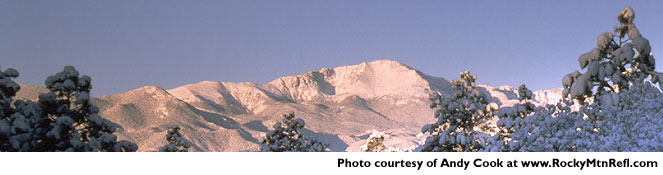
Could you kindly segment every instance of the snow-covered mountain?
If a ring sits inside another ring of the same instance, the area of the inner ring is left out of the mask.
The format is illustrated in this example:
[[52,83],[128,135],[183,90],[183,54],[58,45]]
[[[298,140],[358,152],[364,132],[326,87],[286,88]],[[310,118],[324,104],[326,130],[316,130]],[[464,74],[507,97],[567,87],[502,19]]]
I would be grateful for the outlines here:
[[[116,134],[122,139],[126,139],[136,142],[139,146],[139,151],[155,151],[160,146],[166,144],[165,135],[169,127],[179,125],[185,138],[193,144],[193,151],[256,151],[260,149],[260,140],[274,123],[282,119],[281,114],[293,111],[297,117],[306,120],[305,135],[312,136],[331,144],[331,151],[357,151],[373,130],[385,131],[392,137],[385,142],[389,146],[404,148],[417,144],[421,126],[433,122],[433,110],[429,108],[428,95],[432,90],[446,94],[452,93],[449,82],[445,79],[428,75],[395,61],[387,60],[379,60],[357,65],[322,69],[301,75],[282,77],[265,84],[259,84],[246,82],[236,83],[206,81],[187,85],[168,90],[153,86],[147,86],[121,94],[111,95],[93,99],[93,103],[101,108],[101,115],[122,126]],[[481,85],[497,102],[504,106],[510,106],[517,102],[517,90],[509,86],[494,87]],[[542,104],[557,102],[561,97],[561,89],[534,92],[534,104]],[[35,86],[24,85],[17,98],[35,99],[37,93],[45,91]]]

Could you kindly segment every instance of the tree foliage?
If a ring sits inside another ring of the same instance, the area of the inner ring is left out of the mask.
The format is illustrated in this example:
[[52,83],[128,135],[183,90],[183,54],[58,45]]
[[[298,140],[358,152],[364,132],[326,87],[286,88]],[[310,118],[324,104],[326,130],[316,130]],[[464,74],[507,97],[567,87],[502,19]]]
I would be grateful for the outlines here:
[[460,80],[454,80],[450,82],[455,92],[451,97],[445,97],[439,93],[435,93],[430,96],[431,103],[431,108],[436,109],[434,117],[438,120],[434,123],[425,125],[422,129],[422,132],[430,134],[423,145],[416,150],[420,151],[432,151],[436,152],[443,151],[447,152],[452,151],[477,151],[483,147],[487,135],[484,131],[490,131],[491,127],[489,122],[493,117],[493,113],[498,109],[498,105],[488,101],[488,97],[484,92],[477,89],[475,84],[476,76],[471,74],[467,71],[460,73]]
[[[571,98],[565,99],[556,104],[551,104],[540,107],[531,108],[525,103],[526,108],[521,108],[522,104],[518,104],[512,108],[502,108],[500,114],[501,118],[498,122],[501,131],[493,137],[482,151],[641,151],[659,151],[663,150],[663,112],[663,95],[659,89],[646,80],[660,84],[661,74],[653,71],[655,63],[648,41],[641,35],[633,23],[634,13],[632,9],[627,7],[618,14],[618,21],[622,24],[615,29],[616,34],[607,32],[599,35],[597,47],[579,57],[580,68],[588,68],[584,74],[576,71],[567,75],[563,78],[564,91],[563,95]],[[527,93],[519,93],[522,99],[528,99]],[[577,110],[573,109],[575,99],[578,103]],[[616,35],[620,40],[613,40]]]
[[182,135],[179,131],[181,128],[178,126],[168,129],[167,133],[165,137],[168,142],[168,144],[163,146],[158,150],[161,152],[188,152],[189,147],[191,146],[187,143],[186,143]]
[[273,126],[274,130],[267,133],[266,137],[261,142],[266,145],[266,151],[277,152],[319,152],[326,151],[329,146],[329,144],[320,141],[314,138],[309,138],[305,137],[300,133],[300,129],[304,128],[305,124],[304,120],[297,118],[296,120],[294,113],[287,114],[283,114],[283,123],[277,121]]
[[642,36],[633,22],[635,17],[634,10],[628,7],[619,12],[617,18],[621,25],[613,29],[615,33],[609,32],[605,32],[599,35],[597,39],[597,47],[579,56],[578,61],[581,70],[586,68],[586,72],[582,73],[576,70],[563,77],[562,82],[564,89],[563,96],[569,96],[577,100],[579,104],[584,105],[585,99],[590,98],[608,104],[615,104],[620,102],[617,93],[626,89],[635,84],[641,84],[645,79],[649,78],[653,83],[660,83],[663,79],[663,74],[655,71],[655,59],[651,52],[651,47],[648,40]]
[[13,78],[17,78],[19,75],[18,71],[12,68],[10,68],[3,71],[0,68],[0,151],[6,151],[12,149],[11,141],[15,140],[15,138],[10,139],[10,137],[13,137],[16,129],[24,126],[14,126],[13,122],[16,117],[14,114],[16,110],[12,107],[11,103],[13,98],[20,89],[20,87],[17,83],[13,81]]
[[520,125],[514,125],[512,132],[508,133],[510,140],[505,142],[496,138],[505,138],[505,133],[495,134],[496,141],[489,143],[483,151],[534,151],[539,152],[546,151],[550,152],[587,151],[663,151],[663,135],[660,134],[663,129],[663,95],[660,90],[648,83],[634,85],[618,94],[621,100],[619,104],[615,105],[602,104],[597,102],[589,103],[579,107],[577,111],[572,109],[574,101],[566,99],[554,105],[550,104],[542,107],[537,107],[534,113],[523,118]]
[[64,70],[48,77],[45,83],[48,93],[40,94],[38,102],[16,100],[13,108],[7,104],[11,103],[13,97],[19,89],[18,85],[10,79],[18,76],[18,72],[13,69],[9,69],[3,73],[0,85],[2,91],[2,114],[0,122],[0,136],[3,141],[0,146],[1,151],[136,151],[138,147],[135,143],[127,141],[117,141],[117,137],[113,133],[116,129],[117,125],[97,114],[100,109],[90,103],[91,78],[87,75],[79,76],[79,72],[72,66],[66,66]]
[[[519,143],[513,141],[511,134],[515,133],[524,123],[525,118],[533,113],[535,109],[535,105],[530,102],[532,98],[532,91],[527,88],[525,83],[518,88],[518,95],[520,103],[515,104],[511,107],[501,107],[497,113],[499,119],[496,124],[498,128],[498,133],[494,137],[495,141],[501,143],[497,145],[503,145],[503,147],[493,147],[491,151],[506,151],[517,150],[519,147]],[[491,143],[491,140],[486,141]]]

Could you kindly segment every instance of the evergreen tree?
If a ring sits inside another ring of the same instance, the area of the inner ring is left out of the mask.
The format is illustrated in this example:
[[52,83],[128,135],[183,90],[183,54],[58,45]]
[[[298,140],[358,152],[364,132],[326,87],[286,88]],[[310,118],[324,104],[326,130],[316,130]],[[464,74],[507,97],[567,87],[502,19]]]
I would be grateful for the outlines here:
[[500,142],[489,143],[484,151],[505,151],[507,147],[509,151],[561,152],[576,151],[659,151],[663,150],[663,137],[660,133],[663,129],[663,95],[660,90],[649,83],[633,85],[619,93],[620,102],[618,106],[593,102],[580,106],[578,110],[572,110],[573,101],[565,99],[555,105],[548,105],[535,109],[534,113],[524,118],[519,126],[513,126],[514,130],[510,135],[510,143]]
[[[635,84],[642,84],[646,78],[650,78],[653,83],[660,83],[663,79],[663,74],[654,71],[655,67],[655,60],[651,52],[651,47],[648,40],[642,36],[633,22],[635,15],[633,9],[626,7],[617,16],[620,26],[614,28],[615,33],[607,32],[600,34],[597,39],[597,47],[592,49],[588,52],[581,55],[578,59],[579,65],[581,69],[586,69],[586,73],[581,73],[577,70],[563,77],[562,82],[564,87],[563,96],[569,96],[577,100],[579,104],[584,105],[585,99],[591,98],[605,104],[617,104],[619,101],[617,93],[626,89]],[[616,36],[619,40],[614,40]]]
[[20,89],[20,86],[11,79],[19,77],[19,72],[12,68],[9,68],[4,71],[0,70],[0,151],[7,151],[12,150],[10,141],[14,141],[10,137],[14,135],[14,131],[12,116],[14,116],[15,110],[11,105],[13,98]]
[[273,127],[274,131],[268,132],[262,143],[266,145],[266,151],[277,152],[284,152],[288,151],[297,152],[321,152],[326,151],[329,146],[329,144],[320,141],[314,138],[307,138],[302,135],[299,131],[300,129],[304,128],[305,124],[304,120],[296,118],[293,112],[288,114],[283,114],[283,123],[286,126],[282,126],[282,122],[276,122]]
[[518,88],[518,95],[520,103],[515,104],[511,107],[501,107],[497,113],[499,120],[497,121],[498,133],[493,137],[498,140],[496,141],[502,143],[496,145],[503,145],[503,147],[500,146],[488,149],[495,149],[491,151],[506,151],[517,150],[519,149],[519,145],[518,141],[511,138],[511,134],[521,127],[526,116],[528,116],[533,113],[535,109],[535,105],[530,102],[532,98],[532,91],[527,88],[525,83]]
[[9,68],[4,71],[0,70],[0,116],[4,118],[8,117],[8,116],[14,112],[11,106],[12,99],[20,89],[20,87],[17,83],[12,80],[13,78],[17,78],[19,75],[18,71],[12,68]]
[[[513,126],[508,130],[509,142],[491,141],[483,151],[501,151],[505,150],[514,151],[661,151],[663,147],[663,135],[660,134],[663,128],[663,93],[645,79],[649,77],[651,81],[660,85],[661,74],[653,71],[655,63],[648,41],[642,37],[633,23],[634,13],[632,9],[627,7],[618,14],[618,21],[622,24],[615,29],[617,34],[607,33],[601,34],[598,39],[598,47],[587,53],[580,56],[579,61],[581,69],[587,67],[587,72],[582,74],[576,70],[563,78],[564,96],[570,95],[571,99],[564,99],[559,103],[536,108],[532,114],[522,118],[519,125],[513,125],[508,119],[504,121],[500,120],[498,126]],[[574,105],[573,98],[581,105],[576,111],[570,107]],[[619,41],[612,40],[614,36],[618,36]]]
[[476,76],[470,74],[469,70],[460,73],[461,79],[451,81],[452,88],[456,91],[451,97],[445,97],[441,94],[435,93],[429,97],[432,102],[431,107],[436,109],[434,117],[438,120],[434,123],[425,125],[421,131],[430,133],[430,137],[427,138],[424,144],[417,149],[417,151],[434,152],[448,152],[452,151],[461,152],[479,151],[486,142],[489,134],[483,133],[492,130],[489,122],[493,117],[493,112],[497,111],[498,105],[494,103],[489,103],[487,95],[483,92],[477,89],[475,84]]
[[39,151],[137,151],[137,144],[127,141],[117,141],[117,137],[113,133],[116,129],[116,124],[98,115],[99,109],[90,103],[91,78],[87,75],[79,76],[79,72],[72,66],[65,66],[64,70],[48,77],[45,82],[46,87],[51,92],[39,95],[39,101],[42,110],[42,114],[48,117],[51,121]]
[[64,71],[48,77],[45,83],[50,92],[39,95],[39,102],[16,100],[13,108],[9,105],[13,97],[20,88],[17,84],[10,79],[18,76],[18,72],[13,69],[6,70],[0,77],[0,87],[2,98],[0,102],[0,110],[1,114],[0,123],[0,151],[136,151],[138,148],[136,144],[128,141],[117,141],[117,137],[113,133],[116,128],[115,124],[97,114],[100,110],[89,102],[90,98],[89,94],[91,87],[91,77],[84,75],[79,77],[78,71],[71,66],[66,66]]
[[171,128],[167,131],[166,139],[169,143],[165,145],[158,150],[161,152],[187,152],[190,147],[190,145],[186,143],[182,135],[179,131],[181,128],[178,126]]

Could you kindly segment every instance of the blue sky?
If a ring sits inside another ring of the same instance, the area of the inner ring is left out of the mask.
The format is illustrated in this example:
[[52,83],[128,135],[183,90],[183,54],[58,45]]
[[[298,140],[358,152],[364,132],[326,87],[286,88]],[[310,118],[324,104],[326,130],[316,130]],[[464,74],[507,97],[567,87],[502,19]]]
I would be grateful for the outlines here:
[[627,5],[633,7],[636,14],[635,23],[643,35],[650,40],[654,55],[660,55],[663,40],[662,1],[389,1],[385,0],[337,1],[256,1],[252,0],[230,1],[180,1],[158,0],[126,1],[38,1],[26,0],[18,1],[0,0],[0,64],[3,70],[8,67],[17,68],[22,75],[16,81],[29,84],[42,85],[47,76],[62,70],[64,65],[74,65],[80,72],[93,78],[93,96],[121,93],[147,85],[155,85],[168,89],[205,80],[266,83],[278,77],[300,74],[325,67],[335,67],[382,59],[396,60],[430,75],[457,80],[459,72],[469,69],[477,75],[479,84],[517,86],[524,83],[532,89],[560,88],[563,75],[579,68],[576,57],[596,46],[596,37],[618,25],[616,14]]

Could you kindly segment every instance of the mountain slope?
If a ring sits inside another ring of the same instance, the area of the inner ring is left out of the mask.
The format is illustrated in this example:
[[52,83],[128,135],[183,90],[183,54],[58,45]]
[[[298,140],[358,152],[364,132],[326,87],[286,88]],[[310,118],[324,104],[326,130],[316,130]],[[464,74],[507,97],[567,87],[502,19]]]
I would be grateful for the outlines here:
[[[301,75],[278,78],[266,84],[213,82],[207,81],[175,88],[168,91],[179,99],[190,104],[198,109],[207,111],[221,115],[227,115],[241,123],[249,123],[256,125],[264,131],[274,123],[281,120],[280,115],[291,111],[307,122],[307,128],[317,137],[327,137],[322,139],[331,142],[333,151],[345,151],[349,142],[361,141],[360,136],[372,130],[401,130],[406,129],[410,132],[415,132],[419,126],[432,121],[432,110],[427,108],[427,95],[431,90],[431,83],[444,84],[440,86],[434,86],[436,91],[450,91],[448,83],[445,79],[431,77],[395,61],[380,60],[353,66],[347,66],[336,68],[325,68]],[[401,110],[392,110],[396,106]]]
[[[420,127],[434,121],[433,110],[429,108],[428,94],[433,91],[449,94],[454,93],[446,79],[427,75],[395,61],[380,60],[357,65],[322,69],[301,75],[282,77],[265,84],[260,84],[245,82],[237,83],[205,81],[175,88],[167,91],[156,86],[147,86],[121,94],[99,97],[91,101],[101,109],[101,115],[122,126],[117,133],[120,138],[135,141],[139,146],[139,151],[154,151],[166,143],[165,138],[166,130],[173,126],[180,126],[185,139],[191,142],[194,151],[256,151],[260,149],[260,140],[276,121],[282,121],[281,114],[295,111],[296,117],[306,120],[305,135],[316,137],[331,144],[331,151],[357,151],[359,146],[364,143],[371,130],[385,131],[392,136],[387,143],[393,146],[405,148],[418,143]],[[509,86],[495,87],[480,85],[484,90],[503,106],[510,106],[517,102],[517,90]],[[558,101],[561,97],[561,90],[534,91],[534,103],[539,105]],[[26,86],[26,92],[19,92],[19,98],[36,99],[36,94],[46,91],[38,86]]]
[[[155,151],[160,146],[165,144],[165,137],[168,127],[180,126],[185,139],[193,143],[193,151],[245,151],[257,149],[257,140],[253,138],[257,136],[257,132],[249,132],[237,122],[226,116],[200,110],[176,98],[163,89],[153,86],[146,86],[126,93],[102,97],[93,101],[93,103],[101,108],[101,115],[122,126],[118,134],[126,138],[139,144],[140,151]],[[235,144],[218,144],[220,143],[237,143]]]

